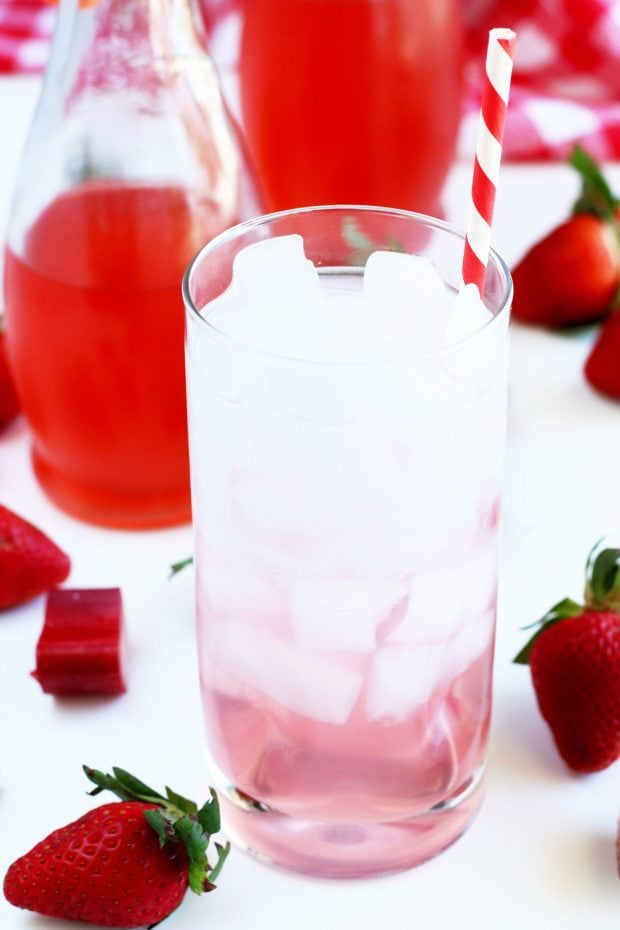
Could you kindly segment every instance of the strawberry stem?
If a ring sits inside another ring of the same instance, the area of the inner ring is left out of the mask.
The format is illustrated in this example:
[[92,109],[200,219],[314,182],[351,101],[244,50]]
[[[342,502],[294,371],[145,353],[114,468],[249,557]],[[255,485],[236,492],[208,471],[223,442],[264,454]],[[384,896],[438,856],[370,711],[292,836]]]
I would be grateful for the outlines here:
[[538,637],[546,630],[560,621],[569,617],[577,616],[583,612],[583,606],[568,598],[566,598],[555,605],[535,624],[529,626],[538,626],[537,630],[512,661],[517,664],[528,664],[531,651]]
[[170,567],[170,577],[172,577],[181,571],[186,567],[193,563],[193,558],[191,556],[172,564]]
[[620,548],[600,548],[604,540],[600,540],[593,548],[590,553],[586,564],[586,579],[585,596],[586,604],[597,609],[606,609],[616,611],[620,610]]
[[[230,851],[230,844],[228,843],[224,846],[215,842],[215,846],[217,854],[217,860],[215,865],[211,871],[209,876],[210,882],[214,882],[219,875],[227,857]],[[210,888],[204,890],[211,890],[216,886],[212,884]]]
[[604,177],[598,165],[582,147],[576,145],[571,152],[569,163],[578,171],[582,178],[582,189],[579,197],[573,207],[573,214],[586,213],[591,213],[605,220],[613,220],[618,201]]

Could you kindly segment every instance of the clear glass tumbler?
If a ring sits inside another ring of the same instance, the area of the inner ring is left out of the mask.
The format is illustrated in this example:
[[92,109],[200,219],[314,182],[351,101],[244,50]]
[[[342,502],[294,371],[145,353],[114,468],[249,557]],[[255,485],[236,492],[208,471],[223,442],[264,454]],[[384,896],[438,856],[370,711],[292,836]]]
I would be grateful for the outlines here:
[[512,287],[508,270],[496,253],[491,255],[483,300],[493,317],[473,334],[438,350],[385,361],[316,362],[282,356],[274,330],[274,352],[258,351],[217,329],[209,319],[210,303],[230,286],[233,258],[244,246],[269,238],[298,232],[326,288],[359,284],[363,263],[371,249],[399,250],[430,257],[450,290],[459,290],[464,235],[443,222],[408,212],[376,208],[322,207],[272,214],[230,229],[204,247],[185,273],[186,355],[197,593],[199,660],[211,779],[220,791],[227,833],[258,856],[301,873],[354,878],[406,869],[438,853],[462,834],[480,805],[490,714],[496,592],[496,555],[506,411],[508,320]]

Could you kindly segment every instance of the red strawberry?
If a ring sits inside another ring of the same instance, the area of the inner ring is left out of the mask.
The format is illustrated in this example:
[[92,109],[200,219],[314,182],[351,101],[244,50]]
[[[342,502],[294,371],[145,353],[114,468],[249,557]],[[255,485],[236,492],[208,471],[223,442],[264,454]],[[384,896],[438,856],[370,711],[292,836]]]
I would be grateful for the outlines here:
[[70,570],[70,561],[68,556],[62,551],[41,531],[4,506],[0,505],[0,610],[20,604],[59,584],[66,579]]
[[569,767],[577,772],[594,772],[608,767],[620,757],[620,549],[604,549],[588,558],[585,606],[566,599],[553,607],[540,622],[540,627],[514,661],[529,664],[535,692],[541,713],[549,725],[558,750]]
[[112,790],[122,800],[95,808],[72,823],[53,832],[10,866],[4,881],[4,894],[11,904],[51,917],[83,921],[110,927],[130,928],[156,924],[178,907],[188,887],[198,894],[212,890],[229,849],[216,844],[217,862],[211,870],[206,853],[211,837],[220,828],[219,807],[215,791],[200,810],[194,803],[167,789],[164,797],[122,769],[113,768],[114,776],[84,767],[87,777],[97,785],[93,795],[105,789]]
[[8,364],[5,345],[3,319],[0,315],[0,430],[10,422],[19,411],[19,405],[11,373]]
[[532,247],[512,272],[514,285],[513,316],[523,322],[552,327],[589,323],[601,319],[610,308],[618,291],[620,279],[620,256],[619,227],[617,217],[618,203],[597,166],[583,150],[576,146],[571,157],[571,163],[581,173],[583,180],[582,194],[574,207],[572,216]]
[[620,399],[620,310],[615,310],[604,323],[585,365],[585,375],[589,383],[599,392],[615,399]]

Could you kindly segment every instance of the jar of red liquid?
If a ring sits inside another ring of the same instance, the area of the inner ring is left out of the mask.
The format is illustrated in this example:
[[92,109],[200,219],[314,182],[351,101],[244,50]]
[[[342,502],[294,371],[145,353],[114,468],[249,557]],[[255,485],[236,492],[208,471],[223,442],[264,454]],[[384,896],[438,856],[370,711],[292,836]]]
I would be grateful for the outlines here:
[[373,204],[437,214],[440,191],[453,156],[461,104],[462,41],[459,0],[244,0],[245,17],[240,58],[241,99],[244,127],[270,209],[337,203]]
[[226,113],[191,0],[80,0],[62,0],[51,59],[17,186],[6,251],[5,284],[7,342],[21,400],[33,434],[33,463],[38,478],[50,497],[65,510],[87,521],[118,527],[157,527],[190,519],[183,351],[182,274],[189,260],[202,244],[242,217],[258,212],[246,167]]

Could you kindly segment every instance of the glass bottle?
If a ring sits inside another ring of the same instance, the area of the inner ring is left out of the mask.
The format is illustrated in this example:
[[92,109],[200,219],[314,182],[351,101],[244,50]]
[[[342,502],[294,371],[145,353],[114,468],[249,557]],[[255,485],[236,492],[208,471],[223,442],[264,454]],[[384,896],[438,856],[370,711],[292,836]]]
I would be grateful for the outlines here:
[[61,0],[52,54],[18,180],[8,235],[5,270],[7,341],[23,407],[32,429],[34,470],[45,491],[64,510],[89,522],[128,528],[164,526],[190,519],[183,351],[182,273],[193,254],[218,232],[260,210],[242,150],[224,106],[193,0],[84,0]]

